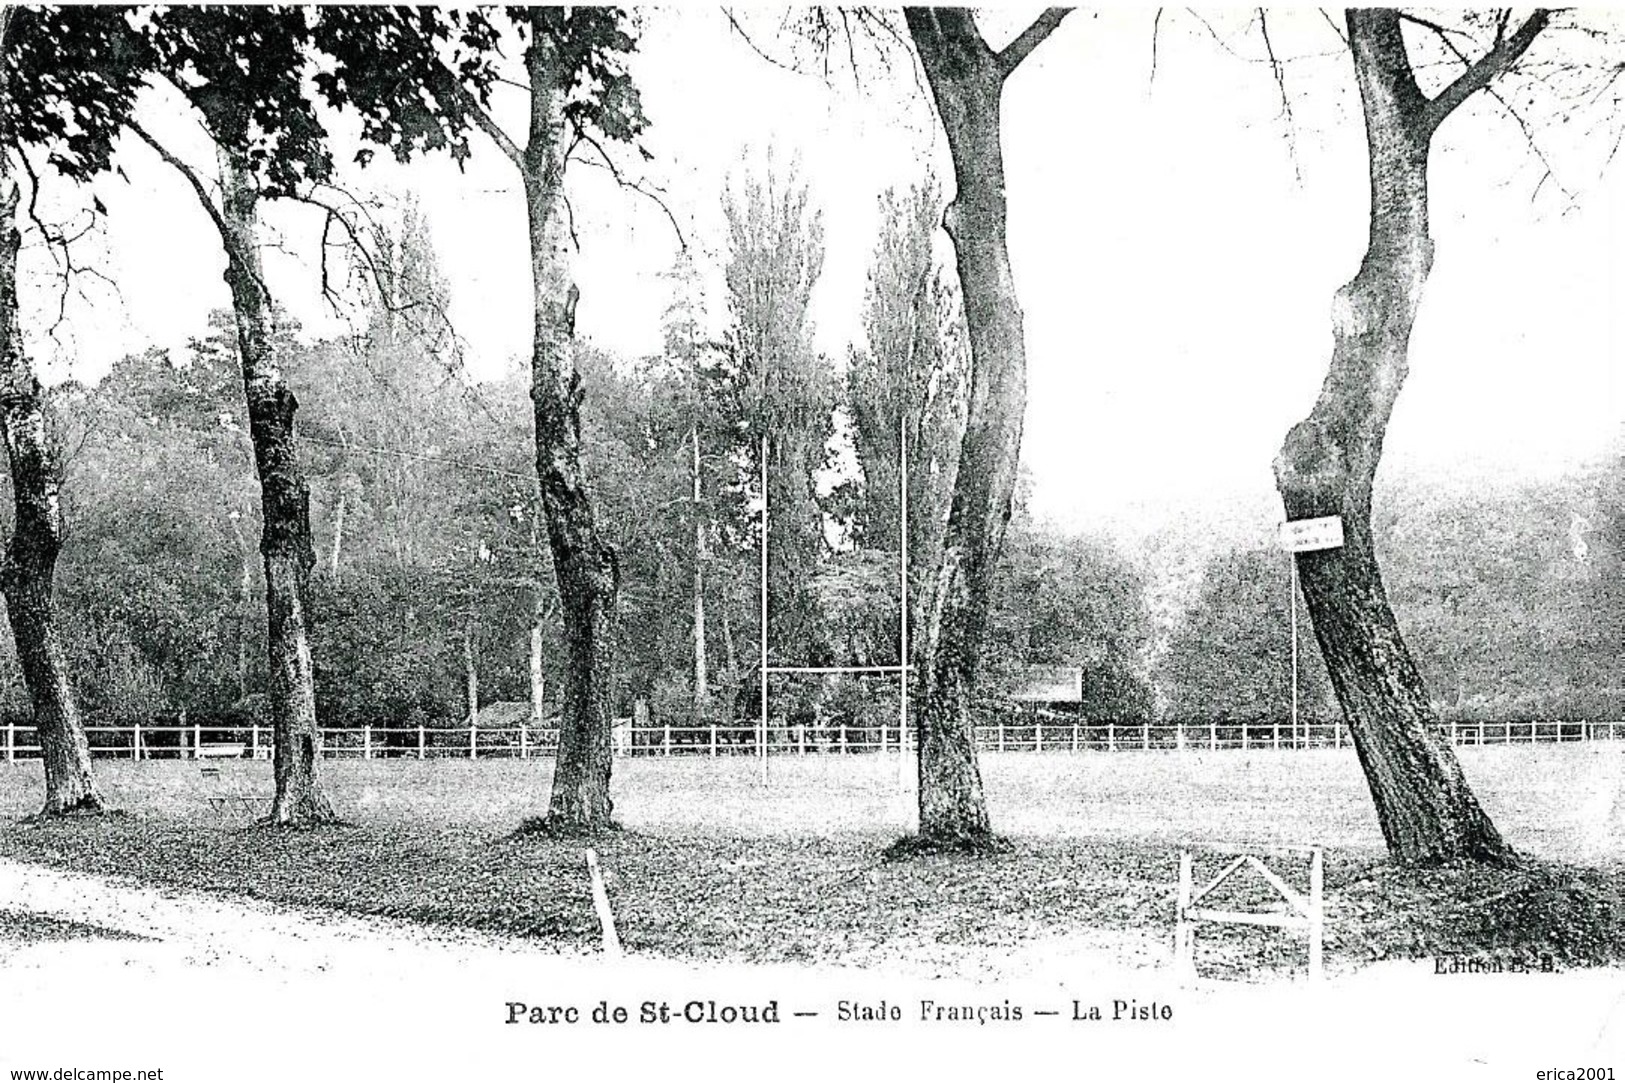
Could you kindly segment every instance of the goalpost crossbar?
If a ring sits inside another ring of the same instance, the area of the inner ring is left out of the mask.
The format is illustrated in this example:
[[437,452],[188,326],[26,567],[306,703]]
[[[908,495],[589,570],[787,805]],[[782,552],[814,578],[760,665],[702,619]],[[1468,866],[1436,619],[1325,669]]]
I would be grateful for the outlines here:
[[804,674],[895,674],[899,680],[898,741],[898,788],[900,795],[905,791],[908,774],[907,738],[910,676],[915,668],[907,664],[909,656],[908,497],[908,446],[906,418],[899,417],[899,532],[898,579],[900,618],[898,643],[900,664],[893,666],[769,666],[768,661],[768,576],[769,502],[768,437],[764,432],[760,439],[762,499],[760,545],[759,711],[757,744],[762,784],[768,780],[768,747],[769,733],[768,678],[773,675]]
[[762,666],[761,671],[770,675],[777,674],[892,674],[911,672],[913,667],[904,665],[880,666]]

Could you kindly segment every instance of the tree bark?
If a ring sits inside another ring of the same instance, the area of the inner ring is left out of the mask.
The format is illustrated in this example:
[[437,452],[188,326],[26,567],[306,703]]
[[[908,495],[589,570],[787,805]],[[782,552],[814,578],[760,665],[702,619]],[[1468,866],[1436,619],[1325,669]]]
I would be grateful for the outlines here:
[[7,172],[6,148],[0,148],[0,433],[5,439],[12,481],[15,520],[0,581],[42,751],[46,793],[42,816],[101,812],[106,808],[93,776],[88,743],[69,680],[54,610],[54,571],[62,540],[63,521],[60,503],[61,463],[50,439],[50,407],[26,357],[20,335],[16,275],[21,239],[16,217],[21,193]]
[[249,639],[253,616],[251,549],[241,527],[241,519],[236,511],[228,512],[239,552],[240,562],[237,625],[237,665],[238,701],[244,700],[250,693],[250,674]]
[[563,107],[567,89],[559,85],[557,46],[536,12],[525,60],[531,89],[529,137],[522,168],[527,207],[533,281],[533,329],[532,386],[538,483],[561,606],[566,657],[559,740],[546,825],[552,831],[591,832],[611,827],[610,781],[613,763],[611,697],[614,621],[620,579],[615,551],[600,536],[581,454],[580,404],[582,393],[574,357],[576,287],[569,281],[565,231],[559,217],[565,153]]
[[263,524],[261,546],[266,582],[271,710],[274,733],[275,795],[268,820],[283,826],[337,821],[337,816],[319,781],[321,735],[317,726],[313,666],[308,639],[308,583],[315,559],[309,512],[309,490],[297,456],[295,417],[297,403],[280,370],[273,337],[273,319],[257,246],[259,192],[248,170],[227,150],[220,155],[224,193],[218,221],[227,256],[226,281],[231,290],[256,471],[260,481]]
[[1372,489],[1387,426],[1408,368],[1408,345],[1435,250],[1428,229],[1428,156],[1432,133],[1442,117],[1417,87],[1395,11],[1349,11],[1349,37],[1366,123],[1370,161],[1370,222],[1368,248],[1357,276],[1336,293],[1333,304],[1334,349],[1326,381],[1309,416],[1291,429],[1273,466],[1288,519],[1342,516],[1345,542],[1341,548],[1296,554],[1299,579],[1314,631],[1373,796],[1381,828],[1392,856],[1404,864],[1427,865],[1457,860],[1504,862],[1512,853],[1476,800],[1442,729],[1389,604],[1374,552],[1371,528]]
[[1001,54],[985,44],[968,9],[908,8],[904,15],[933,95],[954,164],[956,192],[943,221],[953,242],[964,301],[971,356],[969,407],[942,553],[923,630],[924,686],[918,702],[919,844],[940,848],[977,848],[992,841],[974,740],[973,699],[993,583],[1012,506],[1025,410],[1026,366],[1023,324],[1007,250],[1000,112],[1004,79],[1065,13],[1051,10]]

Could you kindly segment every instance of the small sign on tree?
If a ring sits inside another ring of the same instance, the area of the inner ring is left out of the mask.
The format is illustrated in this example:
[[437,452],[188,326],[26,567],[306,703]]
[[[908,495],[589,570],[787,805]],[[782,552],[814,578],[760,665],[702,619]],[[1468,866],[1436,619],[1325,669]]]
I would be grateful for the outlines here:
[[1344,545],[1343,523],[1339,515],[1282,522],[1280,536],[1283,549],[1290,553],[1339,548]]

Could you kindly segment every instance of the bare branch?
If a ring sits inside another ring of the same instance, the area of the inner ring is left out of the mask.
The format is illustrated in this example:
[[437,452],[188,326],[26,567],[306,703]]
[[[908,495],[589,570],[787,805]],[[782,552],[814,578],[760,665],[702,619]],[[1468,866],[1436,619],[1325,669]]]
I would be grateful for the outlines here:
[[838,7],[836,10],[840,18],[842,26],[842,33],[845,40],[849,64],[853,73],[854,84],[860,91],[862,88],[860,70],[856,55],[856,48],[853,34],[846,9]]
[[1148,81],[1148,97],[1153,89],[1157,72],[1160,24],[1164,11],[1163,7],[1158,7],[1154,15],[1151,39],[1151,54],[1150,71]]
[[1187,8],[1186,12],[1201,24],[1218,46],[1225,52],[1238,59],[1248,60],[1235,50],[1228,40],[1220,36],[1218,32],[1203,13],[1195,9]]
[[759,47],[741,25],[730,9],[724,7],[722,11],[730,26],[758,57],[771,64],[793,74],[804,75],[805,73],[770,56]]
[[174,155],[160,143],[138,122],[132,118],[126,122],[130,130],[146,143],[168,164],[178,171],[187,180],[223,238],[232,235],[221,210],[215,203],[200,175],[189,165]]
[[[663,192],[644,182],[626,178],[601,144],[590,133],[578,129],[577,140],[585,143],[594,149],[601,160],[601,168],[607,170],[619,186],[642,195],[656,204],[666,215],[683,250],[687,250],[687,243],[677,219],[663,197]],[[585,158],[580,160],[586,165],[599,166],[597,162]]]
[[[390,313],[410,315],[426,311],[430,318],[413,320],[410,325],[417,334],[434,337],[428,348],[438,357],[443,343],[450,342],[450,362],[441,365],[448,377],[464,364],[465,344],[445,307],[432,297],[396,298],[388,270],[381,266],[362,234],[362,226],[375,237],[383,237],[387,231],[375,218],[362,200],[342,187],[327,182],[308,193],[291,194],[285,198],[323,210],[324,218],[321,246],[320,272],[323,296],[336,315],[345,318],[337,292],[331,286],[328,259],[328,249],[339,248],[358,259],[384,310]],[[344,206],[336,205],[318,196],[319,191],[329,191],[342,198]],[[329,239],[335,226],[344,234],[348,244],[333,245]],[[351,219],[353,215],[362,219],[361,227]]]
[[1349,44],[1345,30],[1325,9],[1317,9],[1322,18],[1332,30],[1346,50]]
[[[1557,179],[1556,172],[1537,141],[1531,126],[1493,84],[1487,82],[1483,88],[1517,124],[1530,151],[1541,165],[1544,172],[1531,194],[1531,202],[1535,201],[1543,187],[1549,182],[1554,183],[1565,199],[1572,204],[1575,195]],[[1444,45],[1468,70],[1472,70],[1473,63],[1452,39],[1448,29],[1424,19],[1401,13],[1401,17],[1434,33]],[[1508,12],[1503,9],[1498,20],[1497,48],[1504,42],[1504,31]]]
[[527,169],[524,154],[510,136],[498,125],[484,106],[451,70],[442,67],[443,75],[456,98],[474,122],[492,141],[505,156],[523,173]]
[[[337,226],[348,237],[350,244],[346,250],[358,255],[387,308],[392,302],[388,284],[371,251],[358,233],[354,223],[338,207],[318,198],[312,193],[292,193],[285,197],[291,201],[315,207],[325,212],[321,243],[320,276],[323,297],[337,314],[339,310],[337,292],[331,287],[327,253],[332,246],[329,240],[333,227]],[[371,222],[367,223],[377,231],[376,224]],[[353,203],[360,203],[351,197]]]
[[1499,41],[1493,48],[1427,103],[1425,119],[1429,131],[1435,130],[1450,113],[1475,92],[1485,87],[1512,67],[1549,23],[1553,12],[1548,9],[1537,9],[1511,36]]
[[1015,39],[997,54],[997,61],[1003,76],[1007,78],[1037,46],[1047,39],[1073,9],[1053,7],[1047,9]]
[[41,190],[40,178],[30,157],[17,147],[15,156],[28,180],[28,197],[22,213],[40,237],[55,266],[55,278],[58,283],[56,313],[45,334],[60,342],[59,333],[67,321],[67,306],[70,297],[76,295],[88,304],[95,304],[81,283],[84,278],[99,280],[123,303],[123,296],[116,282],[102,271],[75,261],[76,244],[97,229],[100,200],[83,225],[77,226],[49,223],[39,214],[38,201]]
[[1279,92],[1283,119],[1285,124],[1288,153],[1293,165],[1295,183],[1301,187],[1303,182],[1301,163],[1297,148],[1296,126],[1289,94],[1285,85],[1284,69],[1277,57],[1269,33],[1266,11],[1260,7],[1257,12],[1260,31],[1271,72]]
[[1397,13],[1400,20],[1428,30],[1443,39],[1455,54],[1471,65],[1450,40],[1452,34],[1470,43],[1474,40],[1472,34],[1464,30],[1448,27],[1408,11],[1401,11]]
[[578,253],[581,248],[577,231],[573,206],[567,193],[561,192],[560,197],[566,213],[566,225],[572,246]]

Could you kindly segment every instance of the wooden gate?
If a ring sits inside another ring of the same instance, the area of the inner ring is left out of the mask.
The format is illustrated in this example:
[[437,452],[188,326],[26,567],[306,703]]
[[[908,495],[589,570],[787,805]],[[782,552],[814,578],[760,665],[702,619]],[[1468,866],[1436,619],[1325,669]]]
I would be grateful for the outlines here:
[[[1284,847],[1252,848],[1215,844],[1209,848],[1236,855],[1217,876],[1199,890],[1194,889],[1192,853],[1185,849],[1180,850],[1176,924],[1175,965],[1185,975],[1195,976],[1195,934],[1198,923],[1241,924],[1305,932],[1308,946],[1308,971],[1311,979],[1319,979],[1323,972],[1323,859],[1320,847]],[[1249,870],[1271,888],[1285,908],[1259,911],[1230,911],[1200,905],[1221,886],[1242,870]],[[1307,895],[1300,893],[1267,866],[1260,856],[1274,853],[1308,854],[1309,862],[1309,887]]]

